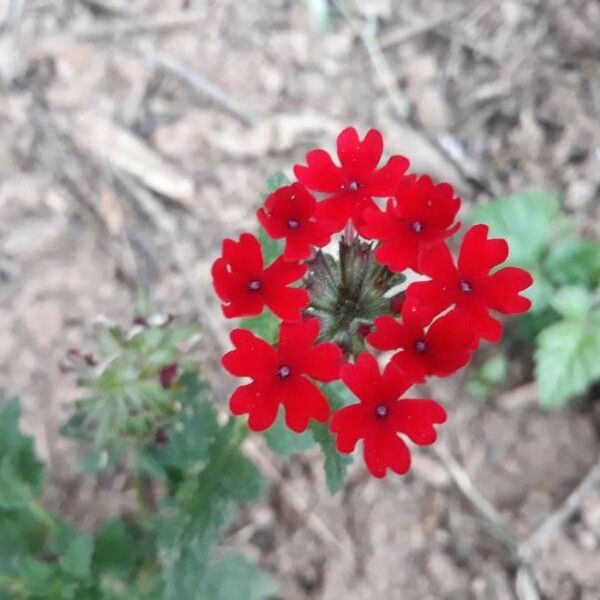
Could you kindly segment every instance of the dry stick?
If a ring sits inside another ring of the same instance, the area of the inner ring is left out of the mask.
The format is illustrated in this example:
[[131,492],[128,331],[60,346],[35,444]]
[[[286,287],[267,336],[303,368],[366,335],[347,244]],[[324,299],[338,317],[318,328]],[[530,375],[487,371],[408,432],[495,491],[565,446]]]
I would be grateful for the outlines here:
[[599,462],[589,470],[587,474],[576,487],[567,497],[561,506],[547,517],[534,531],[527,539],[518,546],[519,555],[527,559],[531,556],[536,549],[543,545],[545,541],[553,536],[580,508],[585,495],[591,490],[596,487],[600,487],[600,462]]
[[458,10],[439,17],[435,19],[430,19],[391,31],[381,36],[379,43],[382,49],[386,49],[393,46],[405,43],[417,37],[425,34],[434,29],[451,22],[464,16],[470,11],[466,8],[462,8]]
[[[407,121],[409,106],[408,102],[400,92],[397,86],[395,77],[377,39],[376,32],[376,20],[370,19],[365,26],[354,18],[345,4],[345,0],[333,0],[334,4],[351,27],[361,39],[377,74],[384,87],[392,106],[407,127],[412,127]],[[486,182],[481,181],[478,175],[467,165],[458,160],[433,136],[421,129],[412,128],[417,133],[427,140],[445,160],[452,164],[465,181],[475,187],[478,191],[483,192],[491,197],[496,195]]]
[[141,48],[143,55],[154,68],[163,69],[175,75],[187,83],[193,88],[209,98],[245,125],[253,127],[256,123],[256,119],[248,110],[219,87],[197,71],[174,56],[150,46],[145,46]]
[[80,41],[95,41],[117,36],[141,34],[149,32],[159,31],[169,29],[189,27],[205,19],[206,19],[206,11],[176,11],[178,12],[160,14],[135,20],[131,19],[122,20],[106,25],[77,29],[69,33],[68,35]]
[[443,445],[439,444],[433,447],[434,452],[444,465],[457,487],[464,496],[481,515],[490,532],[507,548],[518,565],[517,574],[515,581],[515,586],[519,600],[540,600],[537,582],[527,558],[519,553],[519,547],[517,539],[511,531],[505,520],[491,503],[478,490],[465,470]]

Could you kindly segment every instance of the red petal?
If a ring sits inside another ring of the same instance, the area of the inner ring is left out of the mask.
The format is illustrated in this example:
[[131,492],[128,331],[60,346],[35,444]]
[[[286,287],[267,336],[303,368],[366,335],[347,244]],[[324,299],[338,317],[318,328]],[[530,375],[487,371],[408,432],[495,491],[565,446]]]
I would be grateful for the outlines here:
[[251,276],[261,273],[263,269],[263,262],[261,246],[258,240],[254,235],[247,233],[240,234],[239,242],[229,239],[224,240],[222,246],[222,256],[229,264],[232,271],[237,272]]
[[341,168],[335,165],[327,152],[321,149],[309,151],[306,156],[307,166],[295,165],[294,169],[294,173],[298,180],[309,188],[321,192],[328,193],[332,193],[340,190],[345,182]]
[[362,143],[355,128],[349,127],[342,131],[337,138],[337,153],[345,173],[351,177],[355,177],[359,179],[365,174],[369,173],[377,167],[383,151],[383,139],[379,131],[372,129],[368,131]]
[[263,431],[272,425],[277,415],[278,407],[279,403],[272,390],[264,389],[256,383],[252,383],[247,385],[238,387],[233,393],[230,399],[230,409],[233,415],[238,415],[249,414],[248,425],[251,430],[256,431]]
[[340,371],[341,378],[350,390],[359,398],[361,402],[370,404],[380,401],[382,396],[382,379],[376,359],[370,353],[364,352],[357,357],[355,364],[347,364],[343,366]]
[[448,284],[452,284],[456,281],[457,275],[457,271],[453,261],[452,256],[448,247],[445,243],[440,243],[421,252],[418,263],[419,272],[429,276],[433,279],[441,281]]
[[487,273],[490,269],[506,260],[508,256],[508,245],[506,240],[498,238],[487,240],[489,229],[487,225],[480,224],[472,227],[466,233],[461,246],[458,262],[459,271],[466,276],[471,276],[483,273]]
[[367,336],[366,341],[375,348],[381,350],[393,350],[407,345],[408,339],[404,325],[390,316],[382,316],[376,318],[374,322],[375,330]]
[[340,452],[347,453],[354,451],[357,443],[364,435],[365,430],[368,417],[367,410],[362,404],[358,403],[339,409],[333,414],[330,425],[331,432],[337,435],[336,442],[336,447]]
[[250,331],[243,329],[236,329],[231,332],[230,336],[233,343],[236,348],[222,356],[222,363],[226,370],[233,375],[240,377],[247,376],[255,378],[262,378],[270,376],[275,373],[276,353],[273,347],[268,344],[265,340],[256,336]]
[[401,475],[406,473],[410,469],[411,459],[409,451],[403,440],[402,440],[390,430],[383,430],[380,435],[370,435],[364,438],[363,451],[365,463],[370,473],[377,478],[381,478],[385,476],[387,468],[391,468],[395,472]]
[[490,307],[506,314],[524,313],[531,307],[531,301],[517,294],[532,285],[533,280],[530,274],[524,269],[517,267],[505,267],[494,273],[486,282],[486,299]]
[[280,359],[283,362],[294,366],[299,371],[304,372],[306,362],[308,361],[310,350],[316,339],[319,332],[319,322],[317,318],[312,318],[296,323],[282,323],[279,332],[278,350]]
[[383,241],[376,250],[374,256],[375,260],[381,264],[387,266],[392,272],[400,272],[408,268],[417,269],[417,264],[419,253],[419,245],[416,238],[405,233],[403,237],[392,241]]
[[301,310],[310,304],[310,297],[308,293],[305,289],[297,288],[282,287],[280,288],[269,289],[268,294],[265,292],[265,303],[281,320],[294,322],[302,319]]
[[404,177],[405,171],[408,169],[409,163],[408,159],[402,156],[393,155],[384,166],[373,173],[365,183],[364,187],[366,192],[373,196],[380,197],[390,196],[394,194]]
[[330,382],[339,379],[340,375],[340,369],[344,362],[344,357],[339,345],[332,343],[324,343],[313,347],[310,351],[305,367],[305,372],[313,378],[323,382]]
[[288,427],[295,432],[301,432],[305,431],[311,419],[321,422],[326,422],[329,416],[329,404],[327,399],[319,389],[304,377],[295,377],[286,385],[280,386],[280,393],[285,409],[285,420]]
[[284,261],[280,256],[265,270],[262,278],[265,290],[271,287],[275,287],[284,286],[296,282],[305,275],[308,268],[307,265]]
[[415,443],[419,445],[429,445],[435,442],[437,438],[437,434],[434,428],[434,424],[440,424],[446,421],[446,413],[443,407],[435,401],[428,399],[402,399],[395,403],[392,408],[390,418],[397,431],[406,435]]

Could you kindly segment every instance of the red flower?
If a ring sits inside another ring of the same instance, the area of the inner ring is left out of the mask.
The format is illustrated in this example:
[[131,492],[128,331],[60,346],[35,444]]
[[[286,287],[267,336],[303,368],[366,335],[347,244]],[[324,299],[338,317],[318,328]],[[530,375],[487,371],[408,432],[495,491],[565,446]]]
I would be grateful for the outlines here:
[[306,273],[307,267],[293,262],[286,262],[280,257],[265,269],[260,244],[256,237],[247,233],[240,235],[239,243],[229,239],[223,241],[222,256],[215,261],[212,267],[213,284],[216,292],[223,302],[223,313],[228,318],[259,315],[266,304],[281,320],[295,321],[301,318],[301,309],[307,306],[310,300],[308,292],[303,289],[288,287],[289,284],[298,280]]
[[390,316],[382,316],[377,318],[374,323],[376,330],[367,337],[367,341],[375,348],[381,350],[399,350],[392,358],[392,362],[402,371],[415,382],[424,382],[426,376],[448,376],[468,363],[470,356],[470,347],[473,341],[474,333],[469,323],[469,315],[459,310],[453,310],[432,323],[426,332],[423,323],[417,319],[405,316],[402,323]]
[[252,382],[237,388],[230,398],[230,410],[235,415],[249,414],[249,429],[261,431],[271,426],[276,418],[280,403],[285,407],[285,422],[292,431],[300,432],[306,429],[311,418],[324,423],[329,417],[329,404],[322,392],[308,377],[325,382],[332,381],[339,378],[339,370],[344,358],[338,346],[332,343],[314,344],[319,332],[319,323],[315,317],[300,323],[285,323],[281,325],[278,344],[275,348],[246,329],[236,329],[231,334],[231,339],[236,349],[225,354],[222,359],[223,366],[233,375],[252,378]]
[[418,270],[418,258],[420,251],[454,234],[460,226],[459,222],[452,225],[460,206],[460,200],[454,197],[453,187],[446,183],[435,185],[427,175],[419,178],[412,176],[401,182],[394,198],[389,198],[385,212],[378,209],[367,209],[364,213],[365,224],[360,228],[360,232],[364,237],[381,241],[375,252],[375,259],[393,271],[400,272],[407,268]]
[[409,162],[404,156],[392,156],[384,166],[377,168],[383,151],[383,140],[379,131],[371,128],[361,142],[356,129],[349,127],[342,131],[337,139],[337,153],[341,166],[335,165],[328,152],[321,149],[311,150],[306,156],[307,166],[298,165],[294,166],[294,172],[299,181],[312,190],[330,195],[318,204],[318,217],[335,222],[337,232],[344,227],[350,217],[358,228],[363,222],[362,212],[368,208],[378,208],[372,198],[392,195],[403,178]]
[[493,342],[498,342],[502,335],[502,324],[490,315],[490,309],[507,314],[524,313],[532,306],[530,300],[518,294],[532,284],[532,277],[526,270],[516,267],[505,267],[491,273],[492,269],[506,260],[508,253],[508,245],[505,239],[488,239],[488,226],[480,224],[472,227],[466,234],[461,246],[457,267],[446,244],[439,244],[422,253],[419,260],[419,270],[432,280],[412,283],[408,288],[404,311],[427,322],[450,306],[456,306],[468,313],[476,333],[475,344],[480,337]]
[[354,365],[348,364],[341,368],[341,378],[354,394],[359,398],[360,402],[340,409],[333,414],[330,429],[336,436],[336,447],[340,452],[349,453],[354,450],[358,441],[362,438],[364,459],[368,470],[376,477],[384,477],[388,467],[400,475],[409,471],[411,460],[409,450],[398,434],[405,435],[418,445],[429,445],[435,442],[437,435],[433,425],[446,421],[446,411],[435,401],[428,399],[400,399],[401,395],[410,387],[411,382],[393,363],[389,363],[381,376],[375,357],[365,352],[359,355]]
[[286,239],[283,259],[297,261],[310,257],[311,245],[322,247],[329,243],[332,233],[332,225],[322,219],[315,219],[315,213],[317,206],[317,201],[299,182],[280,188],[267,197],[264,206],[258,210],[257,216],[269,236],[274,239]]

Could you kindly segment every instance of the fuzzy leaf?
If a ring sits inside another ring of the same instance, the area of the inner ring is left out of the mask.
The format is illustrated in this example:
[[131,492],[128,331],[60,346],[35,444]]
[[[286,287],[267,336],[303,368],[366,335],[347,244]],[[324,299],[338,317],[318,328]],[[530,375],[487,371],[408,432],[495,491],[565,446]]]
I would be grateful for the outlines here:
[[64,572],[78,579],[84,579],[90,576],[91,570],[92,555],[94,547],[94,541],[92,537],[86,534],[78,534],[67,547],[63,555],[60,556],[59,563]]
[[265,432],[264,436],[269,446],[275,453],[283,455],[291,455],[310,448],[316,444],[315,440],[310,430],[300,434],[295,433],[288,428],[285,423],[282,410],[279,412],[278,418],[272,427]]
[[591,295],[585,288],[576,286],[562,287],[557,291],[552,300],[551,305],[559,314],[565,318],[582,319],[585,317],[590,308],[592,300]]
[[536,377],[540,387],[542,405],[549,408],[561,407],[573,396],[584,392],[592,382],[600,378],[600,315],[596,314],[588,321],[577,317],[561,321],[543,330],[538,337],[535,356],[536,368]]
[[[330,493],[333,494],[340,490],[344,483],[348,467],[353,462],[352,455],[342,454],[337,451],[335,444],[335,437],[330,433],[328,423],[323,424],[314,422],[310,425],[310,430],[322,449],[325,461],[324,466],[327,486]],[[337,381],[322,386],[322,390],[329,399],[332,412],[355,401],[353,396],[343,383]]]
[[545,261],[545,269],[552,281],[559,285],[583,285],[593,290],[600,282],[600,243],[576,238],[567,238],[552,246]]
[[273,579],[253,563],[240,554],[231,552],[223,555],[212,565],[206,576],[198,596],[199,600],[263,600],[272,596],[276,591],[277,587]]

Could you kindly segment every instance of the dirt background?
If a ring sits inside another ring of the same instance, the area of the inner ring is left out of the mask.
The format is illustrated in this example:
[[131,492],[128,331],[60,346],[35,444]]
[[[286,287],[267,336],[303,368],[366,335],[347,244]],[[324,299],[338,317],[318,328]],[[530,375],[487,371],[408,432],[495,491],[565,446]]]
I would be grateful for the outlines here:
[[[73,395],[73,381],[57,368],[69,347],[89,347],[92,321],[99,315],[127,323],[137,288],[150,287],[159,309],[206,322],[206,336],[201,352],[220,398],[232,385],[217,368],[218,347],[227,341],[207,275],[221,238],[254,228],[253,213],[266,176],[277,170],[291,168],[312,146],[333,145],[335,134],[346,124],[382,129],[389,150],[410,156],[414,169],[453,182],[466,203],[538,186],[557,192],[590,235],[598,231],[600,204],[600,4],[595,0],[484,0],[477,2],[430,0],[365,0],[344,15],[328,2],[278,0],[0,0],[0,393],[20,393],[25,406],[25,421],[53,475],[47,502],[87,528],[128,503],[125,480],[84,480],[76,474],[72,448],[56,437]],[[318,457],[309,454],[293,461],[269,459],[275,484],[267,502],[246,510],[226,540],[256,557],[280,582],[281,600],[321,599],[600,600],[600,485],[575,496],[579,509],[537,541],[530,561],[518,561],[488,532],[478,513],[459,491],[437,454],[418,450],[412,474],[374,482],[355,466],[347,489],[332,499],[326,493]],[[509,342],[511,373],[496,398],[485,406],[467,395],[462,377],[434,386],[433,393],[450,406],[451,417],[441,441],[519,539],[525,539],[558,508],[597,461],[600,449],[597,394],[553,415],[538,410],[528,356]],[[319,7],[329,8],[329,20],[318,19]]]

